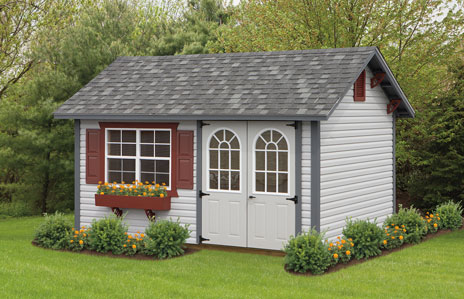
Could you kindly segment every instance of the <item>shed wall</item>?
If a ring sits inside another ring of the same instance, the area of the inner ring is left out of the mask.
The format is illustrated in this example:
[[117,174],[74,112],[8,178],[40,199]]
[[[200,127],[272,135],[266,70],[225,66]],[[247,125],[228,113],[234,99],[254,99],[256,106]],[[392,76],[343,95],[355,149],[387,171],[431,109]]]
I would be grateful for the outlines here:
[[[111,208],[95,206],[95,202],[94,195],[97,190],[97,184],[86,184],[85,176],[86,174],[86,129],[99,129],[98,121],[81,120],[80,135],[80,224],[88,226],[93,219],[100,219],[111,214]],[[179,197],[171,199],[171,210],[167,211],[156,211],[157,219],[170,219],[175,220],[179,219],[182,224],[189,224],[189,229],[191,233],[187,243],[196,243],[196,192],[196,161],[197,157],[196,148],[196,136],[194,138],[194,190],[177,189]],[[129,227],[129,232],[134,233],[144,231],[149,222],[143,210],[133,209],[123,209],[123,212],[127,214],[124,220]],[[178,130],[192,130],[196,134],[196,121],[183,121],[179,123]]]
[[372,89],[370,85],[371,71],[366,68],[366,102],[353,102],[353,88],[348,92],[329,119],[321,122],[321,231],[327,231],[326,237],[332,238],[341,234],[347,217],[362,219],[376,219],[380,225],[393,211],[393,193],[394,189],[393,174],[393,115],[386,112],[389,100],[379,85]]

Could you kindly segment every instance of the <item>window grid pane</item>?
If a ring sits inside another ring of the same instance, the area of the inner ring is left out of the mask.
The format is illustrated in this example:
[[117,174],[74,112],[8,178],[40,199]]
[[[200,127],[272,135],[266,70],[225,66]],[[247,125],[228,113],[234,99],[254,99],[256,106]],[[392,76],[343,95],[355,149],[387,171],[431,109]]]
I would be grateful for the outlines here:
[[[170,185],[171,145],[171,129],[107,129],[107,181],[120,183],[123,181],[129,183],[138,180],[142,182],[149,181],[147,182],[165,183],[168,189]],[[156,151],[157,146],[159,154],[157,155]]]
[[255,164],[254,162],[255,184],[255,192],[276,193],[288,194],[288,146],[287,141],[281,133],[275,130],[267,130],[258,137],[254,146]]
[[240,144],[237,136],[232,131],[224,129],[222,129],[213,133],[210,139],[208,152],[209,188],[210,190],[235,191],[240,191]]

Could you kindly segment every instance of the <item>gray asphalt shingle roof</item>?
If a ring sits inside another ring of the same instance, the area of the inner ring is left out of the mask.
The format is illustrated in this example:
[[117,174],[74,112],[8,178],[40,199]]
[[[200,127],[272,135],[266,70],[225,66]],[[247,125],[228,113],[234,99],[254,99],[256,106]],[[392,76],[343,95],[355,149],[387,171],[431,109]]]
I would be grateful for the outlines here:
[[55,117],[64,118],[89,118],[89,116],[131,116],[135,119],[142,116],[165,117],[188,117],[192,119],[206,117],[272,117],[281,118],[299,116],[317,119],[327,118],[331,111],[351,87],[359,74],[376,52],[376,47],[350,48],[294,51],[167,56],[119,57],[97,76],[62,105],[55,113]]

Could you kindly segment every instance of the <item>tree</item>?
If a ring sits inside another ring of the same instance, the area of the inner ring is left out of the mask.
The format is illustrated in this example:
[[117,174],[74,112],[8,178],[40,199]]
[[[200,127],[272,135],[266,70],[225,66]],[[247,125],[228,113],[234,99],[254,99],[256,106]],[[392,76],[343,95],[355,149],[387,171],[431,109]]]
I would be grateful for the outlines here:
[[45,27],[59,27],[72,13],[76,5],[74,0],[57,1],[45,0],[30,1],[12,0],[0,0],[0,99],[9,87],[20,80],[31,69],[35,62],[33,58],[29,56],[31,43],[35,40],[40,30]]

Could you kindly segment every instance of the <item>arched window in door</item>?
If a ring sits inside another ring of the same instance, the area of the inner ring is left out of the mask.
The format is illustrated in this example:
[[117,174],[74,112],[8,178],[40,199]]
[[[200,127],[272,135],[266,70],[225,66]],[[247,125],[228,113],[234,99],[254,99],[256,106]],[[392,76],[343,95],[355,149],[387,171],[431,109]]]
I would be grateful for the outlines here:
[[289,156],[288,143],[286,137],[280,132],[272,128],[261,133],[256,140],[254,148],[254,172],[255,182],[254,186],[255,192],[278,193],[287,194],[289,189]]
[[209,176],[208,181],[210,190],[235,191],[240,191],[240,142],[236,134],[230,130],[226,129],[220,129],[213,133],[210,138],[208,152],[208,170]]

